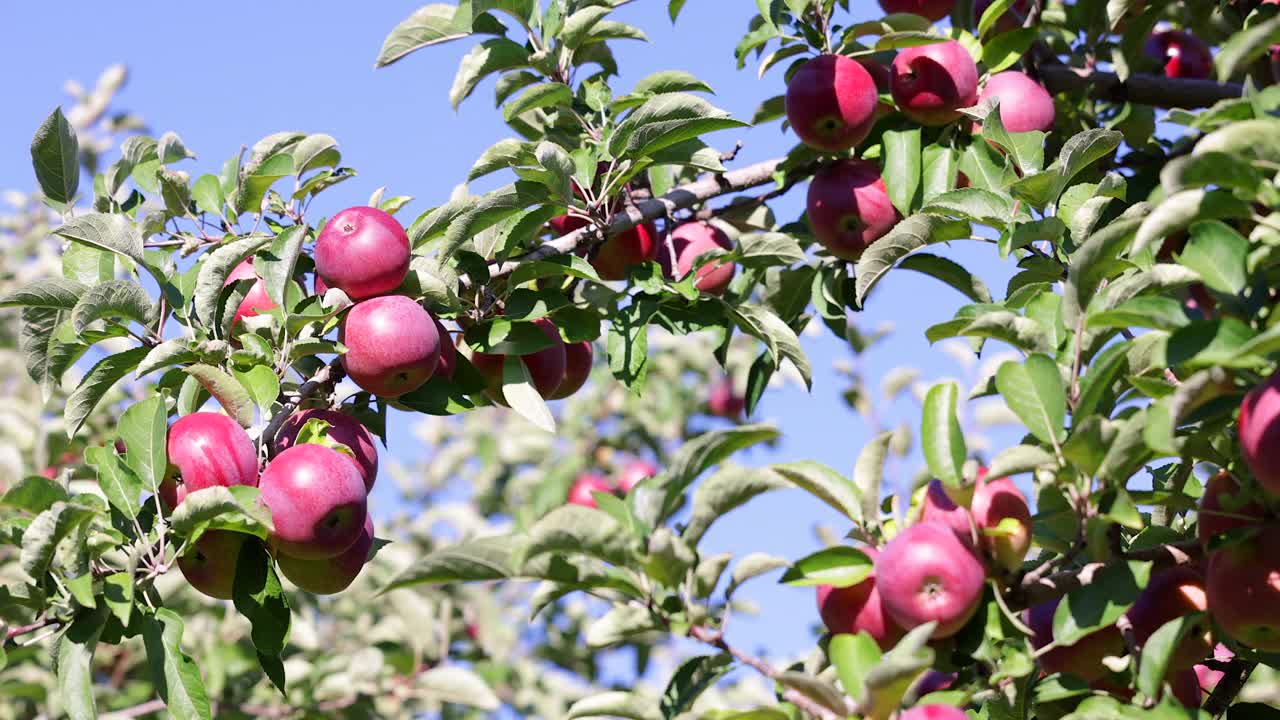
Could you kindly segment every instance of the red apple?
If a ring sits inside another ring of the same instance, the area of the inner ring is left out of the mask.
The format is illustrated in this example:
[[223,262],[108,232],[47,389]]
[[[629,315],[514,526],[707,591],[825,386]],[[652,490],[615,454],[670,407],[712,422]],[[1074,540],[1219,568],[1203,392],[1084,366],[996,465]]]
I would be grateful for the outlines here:
[[587,473],[579,476],[574,482],[569,491],[567,499],[568,503],[593,508],[599,507],[594,495],[596,492],[609,494],[613,493],[613,488],[606,478],[600,475],[592,473]]
[[708,399],[708,411],[711,415],[733,420],[739,419],[745,409],[745,399],[738,394],[731,378],[725,377],[712,386]]
[[568,398],[584,386],[592,370],[593,352],[592,344],[588,341],[564,344],[566,362],[564,377],[554,392],[548,399],[554,400]]
[[188,547],[176,563],[190,586],[210,597],[224,600],[232,599],[238,556],[244,541],[257,542],[256,538],[246,534],[222,530],[210,530],[203,533],[193,546]]
[[847,260],[856,260],[876,240],[888,233],[898,221],[899,215],[888,195],[878,167],[869,161],[845,159],[829,164],[817,172],[812,179],[808,190],[806,207],[808,222],[816,238],[832,254]]
[[967,720],[968,716],[963,709],[947,705],[925,705],[911,708],[898,714],[898,720]]
[[1275,451],[1280,445],[1280,372],[1276,372],[1267,382],[1252,389],[1241,404],[1238,429],[1242,456],[1255,478],[1265,491],[1273,495],[1280,495],[1280,452]]
[[1206,549],[1213,538],[1232,529],[1257,526],[1261,524],[1266,514],[1265,509],[1257,503],[1245,496],[1233,476],[1225,469],[1211,477],[1206,484],[1197,515],[1197,537]]
[[785,106],[788,122],[802,141],[810,147],[831,152],[841,152],[853,147],[865,138],[873,125],[878,102],[878,92],[873,78],[861,64],[842,55],[824,54],[810,60],[800,67],[788,83],[785,98]]
[[891,92],[900,110],[909,118],[924,125],[942,125],[961,117],[959,109],[976,104],[978,73],[973,58],[960,43],[952,40],[907,48],[900,51],[894,59],[891,80]]
[[[982,547],[991,560],[995,568],[1011,573],[1019,569],[1031,546],[1032,536],[1032,521],[1028,502],[1025,496],[1009,478],[1001,478],[990,480],[980,477],[969,509],[979,530]],[[1008,519],[1016,521],[1016,530],[1010,534],[990,535],[982,531],[995,529]]]
[[[1039,655],[1039,661],[1045,673],[1064,673],[1074,675],[1088,682],[1101,680],[1108,671],[1102,661],[1104,657],[1125,655],[1126,650],[1121,634],[1115,626],[1111,625],[1097,630],[1076,641],[1073,645],[1060,646]],[[1031,638],[1032,646],[1038,651],[1053,642],[1053,619],[1061,598],[1032,607],[1023,613],[1023,622],[1035,633]]]
[[282,451],[296,444],[298,434],[310,420],[320,420],[328,423],[327,435],[330,440],[345,446],[352,452],[349,458],[357,467],[367,491],[371,491],[376,480],[378,465],[378,453],[373,436],[361,423],[349,415],[338,411],[325,409],[309,409],[292,414],[281,427],[275,441],[277,451]]
[[314,252],[316,270],[328,287],[341,289],[353,300],[360,300],[388,293],[400,285],[408,273],[410,261],[410,242],[405,230],[390,214],[373,207],[357,206],[342,211],[333,216],[319,233]]
[[371,516],[366,515],[364,526],[359,536],[351,546],[333,558],[307,560],[295,558],[279,552],[276,557],[281,572],[299,588],[317,594],[334,594],[345,590],[359,574],[367,561],[375,539]]
[[404,296],[384,296],[359,302],[348,311],[340,330],[340,340],[348,349],[341,357],[342,364],[348,375],[362,389],[382,397],[394,398],[418,388],[432,376],[439,361],[442,343],[434,318],[416,302]]
[[894,537],[883,549],[877,561],[877,580],[882,602],[889,616],[903,628],[909,630],[931,621],[939,623],[931,636],[935,639],[949,637],[959,631],[976,612],[981,602],[985,583],[985,572],[973,552],[958,540],[948,527],[931,523],[920,523],[907,528]]
[[1195,670],[1187,669],[1172,674],[1168,680],[1173,697],[1186,707],[1195,709],[1200,707],[1203,699],[1200,685]]
[[606,239],[588,260],[602,280],[617,281],[626,279],[629,268],[656,259],[660,241],[657,229],[652,223],[645,223]]
[[[1133,626],[1135,640],[1141,645],[1164,624],[1188,615],[1206,611],[1208,607],[1204,573],[1199,568],[1188,566],[1181,566],[1154,574],[1138,598],[1126,614]],[[1189,669],[1208,654],[1213,645],[1208,620],[1204,619],[1202,626],[1193,627],[1182,640],[1170,660],[1170,671]]]
[[1218,627],[1228,635],[1245,645],[1270,652],[1280,651],[1280,526],[1268,526],[1252,538],[1216,551],[1210,555],[1207,576],[1208,604]]
[[978,103],[994,97],[999,100],[1001,122],[1009,132],[1048,131],[1052,129],[1055,118],[1055,110],[1052,97],[1042,86],[1023,73],[1008,70],[990,77],[978,99]]
[[1165,76],[1170,78],[1209,79],[1213,72],[1213,62],[1211,50],[1201,39],[1189,32],[1178,30],[1167,30],[1153,33],[1148,37],[1144,47],[1144,53],[1161,64]]
[[903,13],[909,13],[921,16],[933,21],[941,20],[950,13],[955,3],[951,0],[880,0],[879,4],[886,14]]
[[278,307],[268,296],[263,280],[256,275],[251,258],[247,258],[233,269],[224,283],[224,287],[241,280],[254,280],[253,284],[238,306],[233,320],[232,327],[236,327],[243,318],[256,316]]
[[313,294],[322,297],[326,294],[329,288],[318,274],[314,274],[313,277]]
[[[817,602],[820,615],[829,632],[833,634],[867,632],[884,651],[892,648],[903,635],[903,631],[883,610],[880,594],[877,589],[875,571],[871,575],[856,585],[838,588],[828,585],[817,586]],[[866,546],[859,548],[875,562],[879,554],[876,549]]]
[[176,508],[188,493],[214,486],[258,485],[258,461],[256,447],[244,429],[227,416],[211,412],[197,412],[179,418],[168,430],[166,447],[169,465],[177,472],[168,474],[159,489],[160,499],[169,510]]
[[641,459],[635,459],[626,464],[621,471],[617,480],[617,486],[623,494],[627,494],[642,481],[648,478],[656,476],[659,472],[659,468],[652,462]]
[[[552,343],[549,347],[521,357],[535,388],[543,398],[551,398],[565,378],[567,365],[567,353],[565,345],[556,326],[547,317],[533,321]],[[471,362],[478,372],[487,379],[489,396],[496,401],[502,401],[502,383],[505,355],[474,352],[471,358]]]
[[[676,256],[674,263],[666,242],[659,249],[658,260],[667,277],[680,280],[693,270],[694,262],[699,256],[719,248],[728,251],[733,249],[733,243],[724,232],[710,223],[699,221],[685,223],[675,228],[670,234],[669,243]],[[696,273],[695,287],[702,292],[712,295],[723,295],[736,271],[735,264],[714,260],[699,267]]]
[[274,526],[271,542],[278,552],[303,560],[331,558],[344,552],[358,539],[366,520],[367,504],[365,487],[356,465],[340,452],[318,444],[301,444],[283,451],[266,466],[260,479],[261,502],[270,510]]
[[944,485],[939,480],[935,479],[930,481],[925,492],[921,508],[920,522],[935,523],[948,527],[965,546],[970,548],[974,547],[973,525],[970,511],[966,508],[957,506],[947,493]]

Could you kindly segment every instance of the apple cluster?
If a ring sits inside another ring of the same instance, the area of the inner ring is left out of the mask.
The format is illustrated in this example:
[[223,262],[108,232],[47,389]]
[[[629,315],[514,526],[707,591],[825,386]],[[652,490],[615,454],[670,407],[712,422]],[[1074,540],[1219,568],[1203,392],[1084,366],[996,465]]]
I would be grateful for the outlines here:
[[[374,544],[374,531],[366,500],[376,478],[378,457],[371,433],[353,417],[337,410],[307,409],[287,418],[275,441],[276,454],[260,472],[256,448],[248,434],[226,415],[202,411],[181,417],[168,429],[167,446],[170,467],[159,493],[162,504],[172,512],[192,493],[209,487],[257,486],[260,491],[260,502],[271,512],[272,530],[266,541],[282,573],[301,589],[320,594],[338,593],[348,587],[361,571]],[[207,530],[178,560],[179,568],[192,587],[216,599],[232,599],[237,563],[244,543],[260,541],[254,536],[228,530]]]
[[884,650],[893,647],[905,632],[930,622],[937,623],[931,637],[939,639],[953,636],[971,619],[981,604],[987,576],[1001,577],[1017,569],[1031,546],[1031,513],[1025,496],[1008,478],[987,479],[982,469],[975,485],[964,490],[950,490],[936,479],[930,482],[925,490],[916,521],[892,537],[882,548],[864,546],[860,548],[873,562],[873,572],[860,582],[844,587],[821,585],[817,588],[819,614],[832,634],[867,632]]
[[594,494],[599,493],[610,495],[625,496],[637,485],[644,480],[657,475],[660,469],[650,461],[642,459],[633,459],[621,467],[612,478],[593,472],[580,474],[571,485],[567,497],[568,503],[597,509],[598,503]]

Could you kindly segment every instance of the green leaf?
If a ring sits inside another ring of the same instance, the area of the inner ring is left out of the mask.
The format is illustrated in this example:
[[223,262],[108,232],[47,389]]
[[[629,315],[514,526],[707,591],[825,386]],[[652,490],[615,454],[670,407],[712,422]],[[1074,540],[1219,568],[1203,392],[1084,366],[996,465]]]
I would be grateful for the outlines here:
[[293,157],[285,150],[277,154],[271,155],[255,167],[252,158],[246,167],[246,171],[235,199],[236,208],[240,211],[256,214],[262,212],[264,201],[268,191],[274,183],[281,179],[295,174],[295,165]]
[[665,716],[660,709],[657,701],[634,693],[618,691],[610,691],[585,697],[574,702],[569,708],[565,716],[566,720],[576,720],[584,718],[616,717],[631,720],[665,720]]
[[865,521],[863,510],[866,501],[852,481],[830,467],[814,461],[800,461],[791,463],[774,465],[770,468],[787,481],[813,495],[857,523]]
[[1065,142],[1057,160],[1043,172],[1026,176],[1011,187],[1012,193],[1037,208],[1042,208],[1056,202],[1061,193],[1075,176],[1085,168],[1109,154],[1119,146],[1123,138],[1122,134],[1116,131],[1097,129],[1090,129],[1077,134]]
[[856,265],[856,294],[860,303],[865,303],[868,294],[875,284],[900,260],[911,252],[929,244],[949,241],[969,236],[970,228],[969,223],[926,214],[915,214],[901,221],[886,235],[873,243],[864,253]]
[[685,93],[668,93],[652,97],[631,113],[619,126],[610,141],[609,150],[616,155],[626,154],[638,157],[649,155],[670,146],[715,130],[743,127],[747,125],[729,117],[729,113],[714,106],[701,97]]
[[836,587],[849,587],[861,583],[875,571],[872,561],[863,551],[848,546],[838,545],[821,550],[796,561],[781,578],[780,582],[796,587],[805,587],[821,585],[830,585]]
[[109,610],[119,621],[121,625],[128,626],[131,618],[134,606],[134,581],[132,572],[116,572],[103,579],[103,597]]
[[163,397],[154,396],[128,408],[123,414],[118,426],[121,439],[125,442],[127,450],[126,462],[147,489],[154,493],[165,475],[168,464],[166,448],[167,428],[167,411]]
[[248,392],[254,403],[265,417],[270,414],[270,410],[278,398],[280,391],[279,381],[273,369],[264,365],[256,365],[246,370],[232,368],[232,374]]
[[40,583],[44,581],[44,575],[48,571],[58,544],[83,524],[92,520],[98,513],[97,509],[72,502],[56,502],[48,509],[37,515],[22,535],[22,543],[19,555],[19,562],[22,569],[33,582]]
[[9,307],[30,307],[67,310],[73,309],[87,289],[80,282],[54,277],[34,281],[17,290],[0,297],[0,308]]
[[504,361],[502,383],[502,396],[511,408],[535,426],[547,432],[554,432],[556,425],[555,419],[543,398],[534,385],[533,380],[525,363],[517,355],[507,355]]
[[920,212],[932,215],[943,215],[955,218],[972,220],[994,228],[1001,229],[1015,219],[1013,202],[1009,199],[989,190],[973,187],[969,187],[950,191],[937,196],[926,206]]
[[922,448],[931,473],[949,487],[958,488],[963,484],[963,467],[967,454],[963,432],[956,415],[956,407],[959,388],[954,382],[941,382],[932,386],[927,393],[924,404],[921,433]]
[[182,652],[181,643],[185,625],[177,613],[167,608],[161,608],[143,623],[143,636],[153,683],[159,696],[165,703],[171,717],[181,720],[211,720],[212,714],[206,691],[196,662]]
[[1238,294],[1244,289],[1248,281],[1246,263],[1249,246],[1249,241],[1225,223],[1215,220],[1197,222],[1190,227],[1190,239],[1182,253],[1177,256],[1178,263],[1195,271],[1200,277],[1203,283],[1213,290],[1227,294]]
[[748,304],[734,305],[726,303],[725,307],[734,318],[742,331],[763,341],[768,349],[776,366],[784,358],[791,361],[807,387],[811,387],[811,368],[800,344],[798,336],[785,322],[765,306]]
[[85,462],[95,469],[99,486],[110,504],[127,517],[135,518],[141,510],[141,494],[144,486],[143,482],[133,470],[123,465],[117,455],[108,448],[92,447],[84,451]]
[[65,278],[83,286],[88,287],[114,278],[115,256],[111,253],[86,244],[70,243],[62,251],[62,273]]
[[524,113],[535,109],[559,106],[567,106],[572,102],[573,94],[572,89],[566,84],[555,82],[546,82],[531,86],[514,99],[506,104],[503,109],[503,118],[509,122]]
[[854,485],[861,499],[861,509],[860,522],[865,525],[878,523],[879,513],[879,506],[885,463],[894,432],[887,431],[879,434],[864,446],[860,452],[854,466],[853,477]]
[[648,368],[647,324],[658,309],[652,301],[638,298],[629,305],[618,310],[611,319],[606,345],[609,369],[614,376],[636,394],[643,388]]
[[1053,636],[1061,647],[1072,645],[1099,628],[1113,625],[1137,598],[1147,583],[1152,563],[1130,562],[1105,566],[1096,573],[1092,582],[1067,594],[1059,604],[1053,619]]
[[266,245],[270,238],[263,236],[252,236],[221,245],[201,258],[194,299],[196,314],[206,326],[217,327],[216,321],[219,317],[218,301],[228,277],[232,270],[244,260]]
[[828,646],[828,655],[835,666],[843,688],[848,695],[859,702],[867,693],[866,676],[880,662],[882,654],[874,639],[864,631],[856,634],[839,633],[833,636]]
[[115,214],[90,213],[75,217],[53,230],[53,234],[71,241],[113,252],[143,265],[143,238],[135,225],[127,216]]
[[[246,617],[252,625],[250,636],[254,646],[260,655],[275,657],[283,652],[289,629],[291,617],[289,605],[280,581],[274,569],[271,557],[262,542],[251,541],[242,542],[237,560],[233,588],[233,599],[236,610]],[[283,689],[283,679],[272,678]]]
[[1004,450],[993,458],[988,468],[988,474],[992,477],[1001,478],[1028,472],[1032,472],[1038,469],[1057,466],[1057,460],[1053,454],[1039,447],[1028,445],[1019,445]]
[[265,540],[272,529],[272,519],[269,511],[259,504],[259,490],[254,486],[213,486],[193,491],[186,496],[170,517],[170,527],[177,534],[193,542],[204,532],[210,530],[222,530],[252,535]]
[[922,202],[927,203],[937,196],[953,189],[958,176],[959,164],[959,155],[953,148],[935,144],[926,146],[923,151],[922,158]]
[[298,257],[308,233],[306,225],[294,225],[283,230],[272,241],[269,249],[257,256],[254,261],[254,267],[257,275],[261,277],[269,298],[277,305],[282,307],[286,305],[286,287],[293,278]]
[[501,705],[500,700],[481,677],[469,670],[457,665],[445,665],[425,671],[416,677],[413,689],[437,702],[463,705],[489,712],[497,711]]
[[55,503],[68,501],[69,496],[66,490],[54,481],[38,475],[31,475],[22,479],[7,489],[0,499],[0,506],[12,508],[36,515],[52,507]]
[[247,428],[253,426],[255,402],[243,385],[232,376],[220,368],[204,363],[198,363],[182,368],[184,372],[193,377],[220,403],[229,416],[236,420],[241,426]]
[[990,291],[982,281],[961,265],[947,258],[925,253],[917,253],[908,256],[899,263],[900,268],[912,270],[931,276],[949,285],[976,303],[992,303]]
[[1036,40],[1040,29],[1032,26],[1031,28],[1018,28],[1009,32],[1000,34],[983,43],[982,54],[982,62],[992,74],[1005,70],[1017,63]]
[[191,194],[198,210],[202,212],[224,217],[225,213],[224,209],[226,201],[219,179],[215,176],[210,174],[205,174],[198,178],[191,188]]
[[588,6],[574,12],[566,18],[560,33],[560,39],[569,49],[576,49],[585,41],[593,27],[612,11],[612,7],[602,6]]
[[66,118],[59,107],[44,121],[37,130],[31,144],[31,157],[37,180],[44,195],[55,203],[68,204],[74,199],[79,183],[79,147],[75,131]]
[[715,520],[759,495],[784,486],[777,476],[767,471],[731,466],[726,466],[698,485],[692,496],[692,513],[681,536],[689,545],[695,546]]
[[615,565],[624,565],[635,556],[631,534],[625,531],[615,519],[602,511],[577,505],[564,505],[552,511],[537,521],[529,530],[526,544],[522,553],[525,563],[543,554],[550,553],[582,554],[600,559]]
[[155,310],[146,291],[134,281],[121,279],[105,282],[88,289],[82,296],[71,313],[73,324],[76,334],[84,334],[92,323],[105,317],[122,318],[148,326],[155,321]]
[[668,503],[666,507],[671,508],[671,501],[683,496],[686,489],[707,469],[721,462],[734,453],[762,442],[772,441],[779,437],[778,429],[765,425],[742,425],[737,427],[703,433],[685,444],[672,457],[665,474]]
[[781,265],[791,265],[805,261],[805,255],[799,244],[792,236],[778,232],[743,233],[738,239],[738,251],[740,255],[740,263],[745,267],[767,267]]
[[996,386],[1010,408],[1026,426],[1029,432],[1043,442],[1059,447],[1065,436],[1064,428],[1066,405],[1066,398],[1057,364],[1046,355],[1037,353],[1029,357],[1024,364],[1013,361],[1004,362],[996,372]]
[[660,704],[662,717],[672,720],[692,708],[693,704],[702,693],[711,687],[732,668],[733,659],[727,652],[714,655],[698,656],[688,659],[675,671],[664,692]]
[[468,182],[496,171],[519,165],[531,164],[533,160],[532,153],[533,144],[510,138],[499,141],[487,149],[473,165],[467,177]]
[[[1225,83],[1256,61],[1264,56],[1273,45],[1280,43],[1280,16],[1274,16],[1234,33],[1220,46],[1214,55],[1213,62],[1219,82]],[[1145,693],[1150,697],[1155,697],[1156,693]]]
[[677,92],[702,92],[713,93],[712,87],[688,72],[677,70],[668,70],[653,73],[640,80],[635,86],[632,92],[636,95],[653,94],[653,95]]
[[83,612],[76,617],[57,642],[54,662],[57,678],[58,693],[63,710],[71,720],[91,720],[97,717],[94,690],[93,654],[105,625],[106,617],[105,610],[99,609],[92,612]]
[[494,38],[478,44],[462,58],[449,95],[451,106],[456,110],[462,101],[468,97],[483,79],[494,72],[527,66],[529,62],[529,52],[522,46],[506,38]]
[[884,170],[883,179],[891,200],[903,217],[909,216],[915,208],[921,185],[921,131],[919,127],[906,130],[890,130],[883,133]]
[[1149,698],[1159,697],[1169,669],[1169,665],[1182,639],[1196,627],[1205,622],[1205,616],[1201,613],[1195,613],[1177,618],[1162,625],[1143,642],[1140,661],[1138,665],[1137,689]]
[[161,368],[195,361],[198,356],[191,350],[189,341],[182,339],[173,339],[161,343],[150,349],[135,371],[135,378],[139,378]]
[[76,389],[67,399],[64,416],[68,437],[73,437],[107,392],[120,380],[132,371],[148,352],[148,347],[136,347],[104,358],[92,367]]
[[1149,247],[1158,247],[1157,242],[1186,228],[1197,220],[1232,219],[1250,217],[1252,211],[1250,205],[1226,190],[1191,189],[1174,193],[1161,202],[1141,223],[1130,249],[1130,254],[1136,254]]
[[456,7],[446,3],[432,3],[419,8],[411,16],[400,23],[386,36],[375,62],[375,68],[385,67],[399,60],[410,53],[423,47],[446,42],[471,35],[471,28],[455,21]]
[[404,570],[382,589],[382,593],[399,588],[422,584],[433,584],[498,580],[509,578],[516,574],[513,558],[520,546],[520,539],[510,535],[500,535],[467,540],[435,550]]

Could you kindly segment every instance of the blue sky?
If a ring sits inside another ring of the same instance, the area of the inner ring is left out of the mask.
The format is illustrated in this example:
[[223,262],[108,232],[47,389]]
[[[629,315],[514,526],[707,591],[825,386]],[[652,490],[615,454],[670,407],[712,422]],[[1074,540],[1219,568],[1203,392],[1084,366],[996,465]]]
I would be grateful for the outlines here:
[[[212,173],[241,146],[280,129],[325,132],[338,139],[345,164],[357,168],[359,176],[322,196],[321,214],[364,202],[376,187],[417,198],[401,215],[405,222],[445,199],[485,148],[509,134],[492,106],[491,83],[486,83],[455,114],[446,97],[459,58],[469,45],[463,41],[422,51],[376,73],[372,64],[384,35],[419,5],[415,2],[312,2],[196,3],[80,3],[72,13],[61,3],[9,3],[0,14],[0,64],[7,68],[5,112],[0,113],[0,190],[34,188],[28,149],[32,133],[54,106],[65,101],[62,84],[72,78],[88,85],[111,63],[126,63],[131,77],[117,104],[143,115],[155,134],[175,130],[200,157],[186,169]],[[621,10],[617,17],[644,28],[652,42],[614,44],[623,75],[614,88],[629,88],[638,78],[662,69],[692,70],[718,92],[712,102],[747,120],[759,102],[783,90],[780,69],[759,80],[753,65],[737,71],[733,51],[756,5],[748,0],[690,0],[676,28],[666,17],[666,2],[643,0]],[[852,356],[829,335],[805,341],[815,373],[812,395],[791,387],[765,395],[759,415],[780,425],[785,439],[778,451],[745,456],[752,463],[813,459],[850,473],[858,452],[872,432],[838,395],[847,385],[831,366]],[[930,379],[958,373],[956,362],[924,340],[924,328],[949,318],[964,298],[939,282],[915,273],[897,272],[881,283],[856,321],[867,330],[891,321],[896,333],[860,360],[874,387],[885,372],[903,364],[917,367]],[[748,506],[721,521],[702,543],[706,553],[764,551],[795,559],[820,547],[811,529],[818,522],[845,532],[837,514],[799,492],[791,490]],[[811,626],[817,621],[811,591],[782,587],[765,578],[744,594],[760,604],[760,618],[737,617],[729,639],[747,649],[766,649],[776,657],[812,647]],[[710,140],[726,149],[739,139],[746,143],[736,162],[741,165],[783,154],[794,141],[776,123],[751,130],[720,133]],[[1000,262],[991,246],[963,243],[937,251],[976,270],[1000,298],[1014,265]],[[423,451],[403,427],[392,435],[391,452],[408,462]],[[902,401],[879,411],[890,425],[907,419],[918,428],[918,413],[910,402]],[[803,187],[774,206],[780,218],[795,218],[803,208]],[[871,2],[855,2],[852,21],[880,15]],[[1016,441],[1009,433],[994,433],[996,451]],[[908,478],[921,464],[913,458],[899,475]],[[384,511],[395,496],[388,492],[376,498]]]

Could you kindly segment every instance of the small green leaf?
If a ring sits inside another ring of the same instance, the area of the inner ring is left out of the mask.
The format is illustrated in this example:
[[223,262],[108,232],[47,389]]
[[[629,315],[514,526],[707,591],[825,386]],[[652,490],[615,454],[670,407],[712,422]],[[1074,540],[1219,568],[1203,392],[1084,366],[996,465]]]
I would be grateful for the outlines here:
[[180,616],[169,608],[160,608],[153,618],[148,618],[143,625],[143,636],[153,683],[160,697],[165,703],[171,717],[181,720],[211,720],[212,714],[206,691],[196,662],[182,651],[181,646],[184,624]]
[[73,200],[79,184],[79,147],[75,131],[66,118],[59,107],[38,127],[31,144],[31,157],[37,180],[44,195],[54,202],[65,205]]
[[956,415],[956,407],[959,388],[954,382],[943,382],[932,385],[925,397],[921,432],[922,448],[931,473],[949,487],[958,488],[963,484],[963,467],[967,454],[963,432]]
[[183,368],[184,372],[193,377],[220,403],[229,416],[236,420],[241,426],[247,428],[253,426],[255,404],[253,399],[242,384],[224,370],[215,366],[203,363],[197,363]]
[[134,370],[148,352],[148,347],[136,347],[104,358],[92,367],[73,393],[68,397],[64,416],[68,437],[73,437],[109,390],[120,380]]
[[98,609],[92,612],[84,612],[78,615],[59,639],[56,646],[55,663],[59,698],[66,716],[72,720],[92,720],[97,717],[94,689],[93,655],[105,624],[106,609]]
[[921,131],[918,127],[908,130],[891,130],[883,133],[883,143],[885,157],[883,179],[891,200],[903,217],[909,216],[917,206],[921,184]]
[[821,585],[830,585],[836,587],[849,587],[861,583],[874,572],[873,561],[864,552],[855,548],[841,545],[824,549],[796,561],[781,578],[779,582],[796,587],[803,587]]

